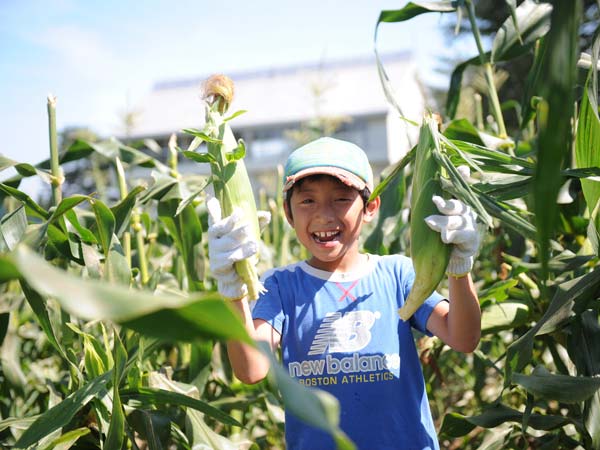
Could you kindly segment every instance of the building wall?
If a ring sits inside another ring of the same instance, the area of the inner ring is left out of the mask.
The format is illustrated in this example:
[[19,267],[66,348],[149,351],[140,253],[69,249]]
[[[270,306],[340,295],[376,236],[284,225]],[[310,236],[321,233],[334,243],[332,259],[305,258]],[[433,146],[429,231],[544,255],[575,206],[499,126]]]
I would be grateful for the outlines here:
[[[229,111],[247,110],[230,122],[236,137],[244,139],[247,150],[245,161],[251,176],[257,180],[255,188],[263,186],[269,190],[275,188],[274,182],[277,166],[284,163],[287,156],[299,143],[290,135],[290,131],[298,130],[317,117],[342,117],[347,119],[332,136],[355,142],[366,151],[373,166],[376,177],[382,169],[401,158],[415,143],[416,127],[406,125],[397,109],[390,106],[380,80],[374,56],[360,59],[273,69],[229,75],[235,83],[236,95]],[[171,133],[177,133],[180,147],[185,148],[191,139],[180,131],[184,128],[201,128],[204,121],[204,108],[201,98],[200,88],[203,78],[193,80],[180,80],[158,84],[142,104],[140,121],[134,129],[134,138],[153,138],[165,147]],[[416,66],[408,54],[402,53],[383,57],[389,84],[396,91],[392,94],[407,118],[419,122],[422,115],[424,100],[418,81]],[[180,166],[182,172],[207,173],[209,168],[182,159]]]

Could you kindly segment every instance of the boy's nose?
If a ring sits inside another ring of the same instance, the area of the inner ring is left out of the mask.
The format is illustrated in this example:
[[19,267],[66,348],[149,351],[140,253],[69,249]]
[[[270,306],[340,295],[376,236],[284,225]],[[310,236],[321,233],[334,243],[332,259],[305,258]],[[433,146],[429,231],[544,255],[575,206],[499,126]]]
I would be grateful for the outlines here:
[[327,205],[323,205],[319,207],[315,213],[315,217],[314,218],[323,222],[326,223],[333,221],[334,217],[335,217],[332,208]]

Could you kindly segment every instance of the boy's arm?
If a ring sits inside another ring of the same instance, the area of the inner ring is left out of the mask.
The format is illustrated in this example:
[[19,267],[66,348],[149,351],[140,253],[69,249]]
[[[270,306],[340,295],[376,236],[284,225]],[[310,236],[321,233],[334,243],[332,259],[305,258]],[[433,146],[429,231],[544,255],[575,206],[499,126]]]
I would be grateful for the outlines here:
[[[270,364],[266,356],[261,353],[257,348],[237,341],[228,341],[227,345],[228,357],[236,377],[246,384],[253,384],[258,382],[265,378],[268,372]],[[249,334],[254,340],[267,342],[274,353],[280,342],[280,334],[267,322],[261,319],[252,319],[250,308],[246,298],[233,302],[233,306],[240,312],[243,321]]]
[[[221,210],[218,200],[212,196],[207,202],[207,208],[209,215],[208,241],[210,269],[217,282],[217,287],[220,294],[231,301],[232,305],[240,314],[241,318],[248,333],[255,341],[267,341],[273,351],[280,342],[280,335],[264,320],[253,321],[247,298],[248,291],[247,287],[234,268],[235,262],[255,255],[259,244],[253,239],[249,229],[251,224],[245,219],[241,210],[235,210],[230,216],[221,219]],[[258,349],[251,345],[232,341],[227,343],[228,356],[235,374],[244,383],[255,383],[265,378],[269,369],[269,360]]]
[[445,200],[434,195],[433,200],[442,215],[429,216],[425,221],[429,227],[439,232],[443,242],[453,245],[450,260],[447,268],[449,293],[449,302],[440,302],[434,309],[427,323],[427,329],[454,349],[464,352],[472,352],[478,344],[481,330],[481,315],[479,301],[470,274],[479,244],[479,234],[476,228],[476,215],[468,206],[458,200]]
[[427,322],[427,329],[455,350],[463,352],[472,352],[477,347],[480,338],[481,320],[480,306],[470,275],[459,277],[449,276],[449,302],[441,301],[436,305]]

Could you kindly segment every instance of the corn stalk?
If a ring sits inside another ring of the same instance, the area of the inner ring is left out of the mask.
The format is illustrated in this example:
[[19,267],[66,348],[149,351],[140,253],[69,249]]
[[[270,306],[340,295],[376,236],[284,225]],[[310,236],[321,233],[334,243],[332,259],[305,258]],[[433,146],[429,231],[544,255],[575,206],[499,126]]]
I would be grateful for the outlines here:
[[[235,208],[241,208],[252,229],[255,239],[260,241],[260,232],[255,201],[253,191],[243,159],[246,152],[245,145],[242,140],[236,141],[228,121],[242,112],[237,113],[230,117],[225,117],[233,98],[233,83],[229,78],[222,75],[215,75],[207,80],[204,87],[204,96],[206,103],[205,117],[206,123],[203,131],[195,130],[183,130],[196,137],[184,155],[199,162],[209,162],[212,174],[212,180],[215,196],[219,201],[224,218],[231,215]],[[263,289],[256,268],[257,258],[253,257],[235,263],[235,269],[247,286],[249,299],[256,300]],[[198,147],[202,141],[206,142],[208,152],[201,154],[192,152]]]

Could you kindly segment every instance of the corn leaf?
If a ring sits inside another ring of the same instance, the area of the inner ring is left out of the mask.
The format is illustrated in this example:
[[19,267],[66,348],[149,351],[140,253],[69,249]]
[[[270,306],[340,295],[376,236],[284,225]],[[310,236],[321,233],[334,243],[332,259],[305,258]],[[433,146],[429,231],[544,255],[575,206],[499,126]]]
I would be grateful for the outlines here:
[[[400,107],[400,102],[397,96],[386,72],[383,64],[380,58],[377,50],[375,48],[375,54],[378,73],[382,87],[388,103],[396,109],[401,119],[410,124],[416,126],[420,125],[419,124],[405,117],[404,113],[401,106]],[[410,144],[410,137],[407,133],[407,140]]]
[[10,317],[10,313],[6,312],[0,312],[0,347],[2,346],[5,338],[8,332]]
[[[593,256],[587,255],[575,255],[568,251],[558,255],[550,260],[548,266],[549,270],[558,274],[579,269],[593,259]],[[541,263],[532,263],[521,260],[521,259],[505,253],[504,258],[508,262],[516,267],[520,267],[529,270],[533,270],[537,271],[541,270]]]
[[171,430],[171,418],[161,411],[136,409],[128,415],[128,422],[139,435],[144,440],[148,443],[148,448],[154,450],[161,450],[168,447],[167,446]]
[[222,144],[222,140],[210,136],[203,131],[197,129],[188,128],[181,130],[186,133],[194,136],[201,139],[203,141],[220,145]]
[[204,152],[202,153],[198,153],[194,151],[182,151],[183,155],[187,158],[193,161],[200,163],[208,163],[215,162],[215,160],[214,156],[209,153]]
[[28,428],[40,415],[30,416],[31,417],[21,418],[9,417],[1,421],[0,422],[0,431],[3,431],[9,428],[13,428],[16,430],[24,430]]
[[170,340],[193,341],[200,337],[219,339],[233,339],[252,343],[236,312],[215,293],[196,294],[192,297],[179,297],[134,290],[121,286],[95,280],[89,280],[69,274],[52,266],[26,247],[19,246],[12,255],[12,260],[23,278],[37,291],[42,295],[54,297],[65,310],[78,317],[90,320],[109,320],[141,332],[149,336]]
[[383,22],[388,23],[395,23],[409,20],[421,14],[432,12],[445,13],[456,11],[455,2],[450,0],[442,0],[440,1],[416,1],[408,2],[402,9],[396,10],[387,10],[381,11],[377,24],[378,25]]
[[27,218],[24,206],[21,206],[3,217],[0,222],[0,252],[5,252],[13,250],[20,241],[25,233],[27,226]]
[[89,229],[81,225],[79,218],[74,210],[70,210],[65,213],[65,217],[77,232],[80,238],[84,243],[89,244],[97,244],[98,242],[93,232]]
[[402,177],[402,172],[405,167],[414,159],[415,151],[414,146],[400,161],[394,164],[387,175],[383,179],[375,188],[369,199],[369,200],[373,200],[378,196],[382,195],[387,188],[389,184],[396,180],[397,177]]
[[443,134],[447,139],[455,141],[461,141],[478,145],[483,147],[484,144],[480,137],[479,132],[469,120],[465,119],[455,119],[448,123],[445,127]]
[[139,200],[140,204],[145,204],[154,199],[160,200],[164,196],[168,193],[175,187],[178,185],[178,180],[168,175],[159,172],[153,171],[150,176],[155,180],[152,186],[146,190]]
[[21,356],[22,340],[18,332],[19,325],[18,320],[18,315],[11,313],[7,319],[8,323],[5,333],[0,361],[0,366],[8,386],[14,388],[18,392],[23,392],[28,382],[26,377],[22,369],[22,360]]
[[205,189],[212,181],[212,177],[208,177],[205,182],[201,186],[201,187],[196,190],[188,195],[187,197],[183,198],[179,204],[175,213],[175,216],[178,216],[184,209],[190,205],[193,206],[193,202],[197,196],[201,194]]
[[524,217],[522,213],[515,208],[504,202],[498,201],[474,188],[480,202],[491,215],[501,220],[503,224],[529,239],[535,239],[536,235],[536,229],[528,218]]
[[491,59],[491,63],[501,60],[516,47],[534,43],[538,39],[546,34],[550,28],[550,17],[552,10],[552,5],[545,3],[537,3],[532,0],[526,0],[515,9],[511,10],[512,14],[503,24],[496,34],[492,46]]
[[[56,450],[68,450],[82,437],[87,435],[91,433],[91,429],[87,427],[82,427],[72,430],[68,431],[63,434],[59,437],[52,441],[47,449]],[[111,448],[105,446],[106,450],[107,449]]]
[[461,200],[470,205],[477,214],[480,220],[489,227],[493,227],[492,219],[479,199],[475,192],[467,182],[463,178],[446,154],[436,149],[433,150],[433,155],[440,165],[442,167],[446,170],[451,182],[454,194]]
[[13,167],[21,177],[29,177],[37,175],[42,179],[45,183],[50,184],[52,180],[51,174],[47,171],[38,168],[26,163],[20,163],[16,161],[10,159],[0,154],[0,172],[8,168]]
[[[418,123],[406,118],[400,105],[400,102],[395,93],[377,50],[377,37],[380,23],[387,23],[402,22],[424,13],[431,12],[445,13],[456,11],[455,2],[446,0],[432,2],[430,1],[418,1],[410,2],[403,8],[399,10],[395,10],[381,11],[375,28],[374,39],[374,48],[378,73],[386,99],[398,112],[401,119],[414,126],[419,126]],[[410,138],[407,133],[408,142],[410,142]]]
[[229,424],[241,426],[238,422],[216,408],[198,400],[200,396],[199,390],[196,385],[179,382],[169,379],[165,376],[156,372],[150,372],[148,379],[149,389],[144,388],[143,391],[157,397],[160,403],[169,403],[177,400],[183,406],[188,406],[186,413],[186,422],[189,426],[187,433],[190,445],[194,447],[200,447],[204,446],[226,450],[237,450],[238,445],[211,429],[206,422],[205,416],[214,414],[216,419]]
[[4,283],[11,280],[17,279],[20,277],[20,273],[17,267],[12,261],[8,254],[0,254],[0,283]]
[[[600,153],[598,150],[600,147],[600,118],[598,114],[597,89],[598,89],[597,74],[596,70],[591,69],[588,76],[581,103],[577,127],[576,142],[576,162],[578,167],[600,167]],[[594,213],[597,206],[600,202],[600,180],[594,180],[582,179],[581,184],[590,217],[590,221],[595,228],[595,235],[600,234],[600,213]],[[594,45],[593,50],[593,59],[597,62],[600,42],[596,41]],[[595,67],[594,63],[591,67]]]
[[[493,50],[484,54],[483,60],[496,63],[513,59],[530,51],[536,41],[548,33],[549,27],[549,10],[548,5],[544,3],[538,4],[528,0],[518,7],[518,28],[523,39],[521,43],[519,35],[516,31],[513,20],[510,16],[499,31],[493,43]],[[463,75],[466,69],[471,65],[478,66],[482,64],[482,58],[478,55],[467,60],[457,65],[452,73],[446,104],[446,113],[451,118],[455,117],[459,101]]]
[[499,281],[495,283],[489,288],[479,290],[478,293],[479,301],[482,307],[486,307],[492,304],[502,302],[509,299],[510,295],[509,290],[515,287],[518,283],[518,279],[508,279],[503,281]]
[[487,194],[499,201],[504,201],[513,199],[526,197],[529,193],[530,179],[529,177],[515,176],[511,176],[503,179],[488,183],[481,183],[477,184],[477,188],[482,192]]
[[188,279],[188,288],[192,291],[199,291],[202,287],[202,282],[197,265],[197,247],[202,238],[202,229],[199,218],[191,204],[187,206],[181,211],[177,213],[180,202],[179,198],[159,202],[158,209],[158,214],[161,221],[166,227],[182,257]]
[[247,112],[247,110],[239,110],[222,120],[225,122],[227,122]]
[[48,341],[63,359],[69,361],[64,350],[58,341],[55,334],[48,312],[45,299],[36,291],[31,288],[23,279],[19,282],[29,304],[37,319],[40,326],[44,332]]
[[112,379],[113,385],[112,411],[108,430],[106,440],[103,447],[108,450],[120,450],[123,444],[125,432],[125,417],[120,395],[119,386],[124,373],[125,366],[127,359],[127,355],[126,350],[116,330],[112,333],[114,337],[113,342],[113,358],[114,364],[112,373],[113,377]]
[[76,206],[80,204],[85,201],[90,200],[90,197],[83,195],[75,195],[70,197],[62,199],[61,201],[48,219],[49,223],[55,222],[67,212],[71,210]]
[[75,415],[79,411],[90,401],[103,393],[106,389],[106,385],[113,373],[107,372],[91,381],[72,393],[62,401],[39,416],[20,437],[15,444],[15,448],[27,448],[55,430],[67,425]]
[[[406,190],[406,180],[401,170],[397,170],[397,166],[391,171],[396,173],[386,177],[385,186],[390,187],[384,190],[381,195],[381,204],[376,223],[371,233],[365,241],[364,248],[369,252],[377,254],[387,254],[386,249],[390,247],[384,245],[384,238],[390,237],[384,225],[389,220],[393,220],[396,226],[401,225],[400,215],[403,207]],[[377,192],[379,188],[383,183],[382,181],[373,192]]]
[[548,44],[548,39],[545,37],[540,40],[540,44],[535,50],[533,63],[526,80],[521,106],[522,116],[520,126],[521,129],[525,129],[528,123],[535,117],[537,105],[541,99],[538,94],[538,88],[540,81],[544,76],[544,62],[547,58]]
[[481,326],[482,335],[493,333],[507,329],[511,329],[525,324],[529,321],[530,311],[528,305],[522,302],[516,301],[509,301],[492,304],[482,309]]
[[227,161],[232,162],[240,160],[244,158],[246,154],[246,147],[244,142],[242,139],[238,139],[238,146],[232,151],[225,154]]
[[136,203],[137,196],[146,189],[142,186],[137,186],[131,190],[124,199],[122,199],[119,203],[112,207],[110,209],[115,219],[115,236],[120,237],[128,229],[130,220],[131,213]]
[[111,365],[106,352],[98,338],[92,334],[82,331],[75,323],[67,322],[66,325],[70,330],[81,337],[83,341],[84,359],[84,364],[87,376],[96,377],[109,371]]
[[18,200],[25,205],[29,213],[37,217],[44,219],[48,219],[50,215],[47,211],[40,206],[26,194],[4,183],[0,183],[0,192],[4,193],[5,195],[10,196]]
[[581,305],[586,305],[597,297],[597,294],[600,290],[600,266],[583,276],[562,283],[558,286],[550,304],[544,314],[536,324],[517,340],[511,344],[507,350],[505,384],[510,383],[512,373],[521,371],[531,359],[534,342],[534,338],[538,335],[550,333],[571,316],[573,310]]
[[105,256],[108,256],[116,224],[114,216],[111,210],[102,202],[99,200],[95,199],[90,201],[96,218],[96,230],[97,236]]
[[355,448],[353,444],[339,428],[339,402],[330,394],[320,390],[310,389],[300,384],[290,376],[277,360],[267,345],[263,343],[259,345],[265,355],[270,359],[271,365],[270,375],[275,379],[284,401],[287,410],[306,423],[331,434],[336,442],[338,450],[351,450]]
[[[524,169],[534,169],[535,165],[530,161],[526,159],[513,156],[500,151],[491,149],[472,143],[462,140],[443,139],[447,147],[461,152],[466,152],[480,158],[484,161],[494,161],[497,165],[518,166]],[[518,169],[514,169],[510,172],[514,172]]]
[[[481,59],[479,56],[475,56],[455,66],[450,77],[450,82],[447,94],[446,104],[445,107],[447,116],[454,120],[459,103],[462,84],[462,80],[465,70],[471,65],[477,66],[481,64]],[[489,52],[487,54],[489,58]]]
[[187,419],[191,427],[191,435],[190,440],[193,445],[193,448],[213,448],[223,450],[237,450],[244,442],[234,442],[217,433],[208,425],[206,423],[201,413],[194,410],[189,410],[187,413]]
[[520,42],[522,43],[522,40],[519,29],[519,24],[517,14],[517,1],[515,0],[506,0],[505,2],[508,7],[510,12],[510,16],[514,27]]
[[[464,436],[471,432],[477,426],[485,428],[495,428],[507,422],[512,422],[521,423],[523,419],[523,413],[517,410],[499,403],[484,410],[481,415],[467,417],[457,413],[445,414],[440,433],[449,437],[459,437]],[[539,430],[553,430],[564,426],[573,423],[573,420],[563,416],[545,415],[534,413],[530,415],[528,425],[532,428]]]
[[542,109],[546,111],[540,117],[539,124],[540,128],[537,146],[537,165],[532,184],[536,228],[538,235],[539,257],[542,263],[542,279],[546,278],[550,250],[549,242],[555,230],[558,217],[557,195],[564,181],[560,173],[563,161],[572,143],[572,133],[571,118],[573,114],[573,108],[576,80],[576,66],[578,55],[578,29],[581,13],[580,1],[560,0],[555,2],[552,17],[552,27],[548,35],[548,49],[544,63],[544,77],[540,79],[539,91],[544,99]]
[[72,252],[71,242],[67,234],[60,228],[55,225],[51,224],[47,226],[46,236],[47,238],[47,244],[45,250],[46,255],[52,255],[57,252],[67,259],[77,262],[79,264],[83,263],[82,259],[77,254]]
[[163,389],[144,387],[140,387],[135,389],[127,389],[120,391],[121,398],[125,401],[132,400],[136,400],[156,406],[177,405],[175,406],[188,407],[197,410],[227,425],[242,426],[237,420],[210,404],[179,392],[175,392]]
[[548,400],[556,400],[560,402],[569,404],[583,402],[600,390],[600,377],[594,377],[573,376],[558,374],[552,374],[542,366],[537,366],[531,375],[526,375],[518,373],[513,374],[513,382],[520,385],[537,398]]
[[111,282],[115,282],[126,285],[130,284],[131,272],[126,258],[124,252],[118,239],[115,235],[116,223],[115,217],[110,209],[102,202],[98,200],[90,201],[96,218],[96,227],[98,239],[101,245],[105,258],[104,278]]
[[[592,310],[587,310],[582,313],[578,322],[578,326],[572,328],[573,334],[569,343],[569,353],[575,356],[573,359],[579,373],[588,376],[595,376],[597,379],[600,374],[600,367],[597,365],[600,360],[600,348],[597,344],[600,340],[600,326],[597,313]],[[600,389],[594,395],[585,402],[583,412],[585,426],[592,439],[592,446],[597,448],[600,443]]]

